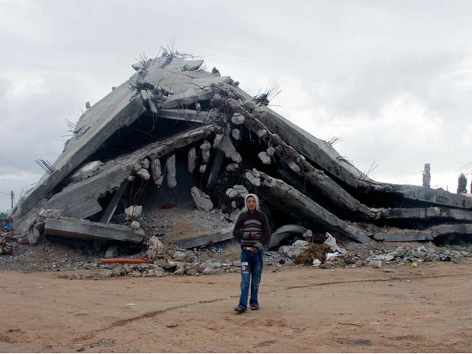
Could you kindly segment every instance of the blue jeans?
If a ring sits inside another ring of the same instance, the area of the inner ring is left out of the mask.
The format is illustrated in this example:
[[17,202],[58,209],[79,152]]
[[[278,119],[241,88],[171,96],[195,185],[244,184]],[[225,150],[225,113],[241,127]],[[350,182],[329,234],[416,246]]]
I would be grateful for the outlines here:
[[241,254],[241,292],[239,306],[245,309],[247,308],[248,297],[249,293],[249,287],[251,289],[250,305],[258,305],[258,292],[263,270],[263,250],[258,250],[254,252],[242,249]]

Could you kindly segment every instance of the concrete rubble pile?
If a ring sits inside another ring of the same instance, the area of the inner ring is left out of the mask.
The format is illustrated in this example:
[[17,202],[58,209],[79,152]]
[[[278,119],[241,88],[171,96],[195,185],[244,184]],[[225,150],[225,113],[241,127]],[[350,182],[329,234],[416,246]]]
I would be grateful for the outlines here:
[[12,214],[16,234],[34,244],[44,237],[86,241],[98,252],[114,257],[127,247],[138,253],[147,251],[146,258],[154,261],[153,265],[124,265],[114,273],[131,272],[159,275],[167,271],[182,274],[210,273],[218,269],[233,269],[238,265],[198,260],[198,249],[231,242],[232,224],[243,206],[243,196],[252,191],[260,196],[262,208],[268,215],[274,231],[271,248],[265,255],[270,263],[310,262],[314,266],[349,258],[349,253],[335,243],[357,243],[368,249],[385,242],[438,241],[453,237],[468,237],[472,235],[472,197],[429,187],[383,183],[372,180],[339,154],[331,144],[315,137],[270,109],[268,95],[250,96],[239,87],[239,83],[216,70],[203,70],[203,60],[165,51],[161,56],[132,65],[136,72],[131,78],[88,109],[77,122],[74,132],[49,172],[21,199]]

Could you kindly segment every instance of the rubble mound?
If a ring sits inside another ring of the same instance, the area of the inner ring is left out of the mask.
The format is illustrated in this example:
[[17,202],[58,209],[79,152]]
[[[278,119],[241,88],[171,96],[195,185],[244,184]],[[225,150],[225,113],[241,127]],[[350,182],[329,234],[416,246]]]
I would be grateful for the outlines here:
[[[117,257],[121,254],[145,254],[150,240],[155,236],[171,250],[193,250],[229,244],[232,238],[231,226],[243,207],[243,198],[248,193],[256,193],[275,233],[268,258],[281,261],[318,264],[343,259],[352,264],[355,257],[332,247],[333,241],[358,243],[366,250],[374,249],[387,242],[437,242],[451,237],[472,237],[472,198],[462,193],[455,194],[425,186],[403,185],[377,182],[368,177],[337,152],[331,144],[313,136],[270,109],[270,93],[253,97],[239,87],[239,82],[214,70],[208,71],[203,68],[203,61],[175,52],[164,51],[160,56],[131,65],[136,72],[130,78],[87,109],[77,121],[73,135],[66,143],[63,151],[41,179],[18,203],[12,213],[15,237],[33,245],[44,241],[53,242],[58,239],[81,240],[97,256]],[[171,266],[180,273],[209,272],[216,267],[210,263],[203,267]],[[330,243],[308,245],[309,238],[330,233]],[[9,254],[15,251],[2,240],[0,252]]]

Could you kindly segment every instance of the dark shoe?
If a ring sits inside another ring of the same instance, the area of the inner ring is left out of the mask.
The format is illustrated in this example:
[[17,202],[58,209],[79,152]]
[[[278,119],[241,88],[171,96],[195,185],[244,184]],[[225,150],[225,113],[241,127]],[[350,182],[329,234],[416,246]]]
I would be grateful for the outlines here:
[[260,308],[258,304],[251,304],[250,306],[251,310],[252,310],[256,311],[254,310],[259,310],[259,308]]
[[234,310],[237,314],[241,314],[245,312],[246,312],[246,308],[243,307],[238,305],[238,306],[235,307]]

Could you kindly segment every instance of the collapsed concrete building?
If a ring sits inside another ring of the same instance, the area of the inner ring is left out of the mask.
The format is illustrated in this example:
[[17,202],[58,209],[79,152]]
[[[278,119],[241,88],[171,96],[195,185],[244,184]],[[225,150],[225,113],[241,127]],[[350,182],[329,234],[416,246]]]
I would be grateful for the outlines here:
[[[274,230],[287,225],[295,225],[318,232],[329,232],[337,238],[367,244],[385,241],[413,241],[434,240],[455,235],[472,236],[472,198],[425,186],[402,185],[376,182],[360,171],[336,151],[331,144],[313,136],[269,108],[269,97],[265,94],[253,97],[242,90],[237,81],[221,75],[217,69],[210,71],[202,69],[203,61],[174,53],[167,52],[154,59],[144,60],[132,66],[137,71],[131,78],[88,109],[77,122],[73,136],[66,143],[62,153],[35,187],[21,199],[12,214],[16,233],[27,234],[32,243],[42,234],[71,238],[104,240],[140,244],[154,235],[140,224],[140,217],[154,206],[161,210],[192,206],[208,212],[218,208],[228,215],[235,215],[242,206],[242,196],[249,191],[259,194],[264,209],[269,215]],[[181,237],[167,239],[182,248],[191,248],[231,239],[231,227],[196,233],[192,231]],[[273,246],[283,243],[283,237],[278,237]]]

